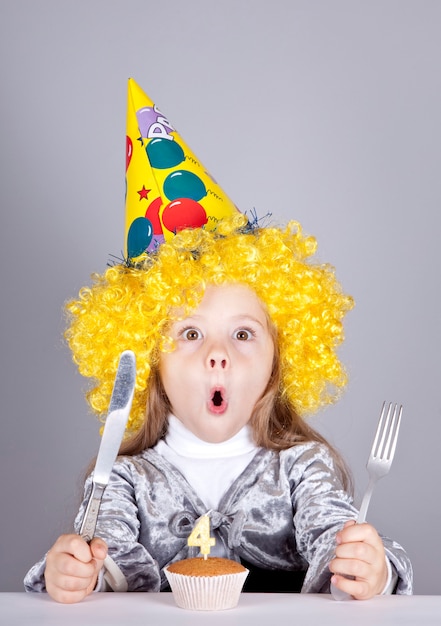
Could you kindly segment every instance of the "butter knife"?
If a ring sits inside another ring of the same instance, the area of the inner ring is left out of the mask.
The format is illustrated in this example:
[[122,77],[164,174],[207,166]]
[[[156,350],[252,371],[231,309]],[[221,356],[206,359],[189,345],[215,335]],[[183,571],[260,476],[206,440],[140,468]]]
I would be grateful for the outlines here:
[[92,489],[80,529],[79,533],[88,543],[93,539],[99,511],[104,491],[108,483],[112,468],[118,453],[124,433],[133,400],[136,370],[135,363],[135,354],[128,349],[121,354],[113,389],[110,404],[96,461],[92,479]]

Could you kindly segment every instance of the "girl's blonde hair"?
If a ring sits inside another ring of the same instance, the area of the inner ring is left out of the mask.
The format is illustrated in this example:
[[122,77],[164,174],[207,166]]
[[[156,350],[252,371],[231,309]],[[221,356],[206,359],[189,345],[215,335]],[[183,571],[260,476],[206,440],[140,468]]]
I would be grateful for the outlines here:
[[[242,284],[252,289],[264,304],[275,332],[278,361],[270,395],[284,411],[302,418],[335,401],[346,384],[347,376],[336,352],[343,339],[342,319],[353,306],[352,298],[344,294],[331,266],[311,263],[309,259],[316,250],[315,238],[304,235],[298,222],[290,222],[285,229],[273,227],[249,228],[246,217],[240,213],[220,223],[213,232],[202,228],[183,230],[135,266],[124,264],[112,266],[102,275],[93,275],[93,286],[81,289],[78,299],[65,305],[70,320],[65,335],[80,373],[94,380],[94,385],[86,396],[93,411],[104,417],[107,411],[120,352],[129,349],[136,354],[137,371],[135,394],[127,429],[129,434],[139,431],[145,422],[152,379],[156,379],[160,352],[171,348],[166,330],[173,321],[186,316],[200,303],[207,285]],[[161,401],[166,415],[167,400],[162,391],[156,391],[155,407]],[[287,426],[266,425],[272,441],[276,432],[282,432]],[[259,439],[264,440],[262,418],[254,417],[255,428],[260,432]],[[159,423],[154,430],[160,437],[164,428]]]

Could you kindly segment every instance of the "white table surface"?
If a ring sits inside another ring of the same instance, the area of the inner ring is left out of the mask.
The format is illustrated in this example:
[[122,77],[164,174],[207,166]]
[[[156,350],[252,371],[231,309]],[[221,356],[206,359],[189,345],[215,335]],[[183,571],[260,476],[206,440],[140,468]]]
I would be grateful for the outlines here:
[[366,601],[335,602],[330,595],[302,594],[242,594],[237,607],[226,611],[191,611],[178,608],[175,604],[171,593],[94,593],[81,603],[70,605],[57,604],[45,594],[0,592],[0,626],[114,626],[139,626],[221,626],[286,626],[314,624],[320,626],[407,626],[441,626],[441,596],[382,596]]

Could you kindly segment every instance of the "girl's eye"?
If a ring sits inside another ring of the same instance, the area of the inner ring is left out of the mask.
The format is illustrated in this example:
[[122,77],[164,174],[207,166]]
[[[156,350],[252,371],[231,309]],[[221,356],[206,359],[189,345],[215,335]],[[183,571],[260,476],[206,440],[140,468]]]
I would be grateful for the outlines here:
[[181,336],[185,339],[191,341],[197,340],[197,339],[201,338],[201,334],[200,331],[194,328],[186,328],[181,334]]
[[247,329],[240,329],[235,332],[235,338],[238,340],[243,341],[247,341],[253,338],[253,332]]

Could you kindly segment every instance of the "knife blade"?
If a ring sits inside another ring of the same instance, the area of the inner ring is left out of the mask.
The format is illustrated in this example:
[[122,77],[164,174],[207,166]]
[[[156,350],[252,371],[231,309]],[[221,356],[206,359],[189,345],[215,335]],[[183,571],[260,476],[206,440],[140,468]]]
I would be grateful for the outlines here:
[[120,356],[109,408],[95,465],[92,478],[92,489],[80,528],[79,534],[88,542],[93,539],[102,498],[121,444],[133,400],[136,370],[134,353],[127,349]]

